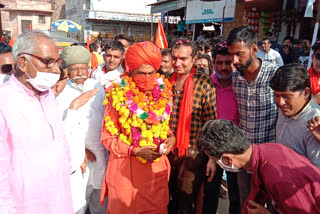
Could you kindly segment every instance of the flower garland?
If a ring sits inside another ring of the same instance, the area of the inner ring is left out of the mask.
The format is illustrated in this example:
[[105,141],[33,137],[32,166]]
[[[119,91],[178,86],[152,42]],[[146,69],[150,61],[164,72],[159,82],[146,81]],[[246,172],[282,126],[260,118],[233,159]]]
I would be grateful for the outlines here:
[[[119,114],[119,122],[123,129],[123,133],[120,134],[114,123],[108,115],[105,119],[105,128],[113,135],[117,135],[125,143],[133,147],[156,146],[158,150],[160,145],[167,138],[167,134],[169,130],[169,120],[172,109],[172,97],[171,86],[168,80],[163,78],[163,75],[157,74],[157,79],[154,85],[152,92],[150,91],[144,93],[139,91],[134,82],[130,77],[126,76],[113,82],[113,86],[106,95],[103,105],[107,105],[111,99],[112,101],[112,105]],[[141,157],[136,157],[145,164],[147,161]]]

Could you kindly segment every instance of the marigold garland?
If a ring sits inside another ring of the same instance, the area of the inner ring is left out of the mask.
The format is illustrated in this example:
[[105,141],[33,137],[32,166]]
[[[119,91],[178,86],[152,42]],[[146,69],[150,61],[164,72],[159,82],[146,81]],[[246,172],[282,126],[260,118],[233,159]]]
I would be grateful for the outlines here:
[[[112,105],[119,114],[119,122],[124,132],[120,134],[114,123],[109,116],[105,117],[105,129],[110,132],[111,135],[117,135],[125,143],[134,147],[155,146],[159,149],[160,144],[167,138],[167,134],[169,130],[169,121],[172,108],[172,97],[171,86],[168,80],[162,75],[157,74],[157,78],[153,90],[145,93],[139,91],[134,82],[129,76],[125,76],[121,79],[114,81],[113,86],[106,95],[104,102],[104,105],[108,105],[109,101],[112,100]],[[147,162],[144,158],[136,157],[145,164]]]

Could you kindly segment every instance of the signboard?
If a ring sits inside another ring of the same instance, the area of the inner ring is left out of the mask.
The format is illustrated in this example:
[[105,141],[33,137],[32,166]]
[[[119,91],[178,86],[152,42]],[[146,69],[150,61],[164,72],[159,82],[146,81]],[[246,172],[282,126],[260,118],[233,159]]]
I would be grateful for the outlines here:
[[111,0],[90,0],[90,10],[96,11],[115,12],[127,13],[140,14],[150,14],[150,7],[146,5],[156,2],[154,1],[156,0],[115,0],[117,1]]
[[97,19],[104,20],[121,21],[136,22],[140,22],[151,23],[151,19],[152,21],[153,23],[157,23],[160,18],[160,16],[153,16],[153,21],[151,18],[151,15],[134,14],[120,13],[105,12],[99,11],[93,11],[89,10],[85,15],[85,19]]
[[163,4],[162,4],[151,6],[151,12],[152,14],[156,13],[165,12],[173,10],[176,10],[186,6],[186,0],[175,0],[177,1],[165,2],[165,0]]
[[236,4],[236,0],[228,0],[218,1],[206,2],[198,0],[187,0],[186,24],[204,23],[221,22],[222,22],[223,12],[225,6],[224,22],[233,22],[234,20]]

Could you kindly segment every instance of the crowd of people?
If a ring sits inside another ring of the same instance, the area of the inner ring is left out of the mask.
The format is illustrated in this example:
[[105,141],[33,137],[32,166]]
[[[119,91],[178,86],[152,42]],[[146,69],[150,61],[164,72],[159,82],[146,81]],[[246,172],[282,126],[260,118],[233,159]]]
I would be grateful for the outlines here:
[[[87,48],[81,45],[72,45],[59,52],[53,40],[41,31],[28,31],[19,36],[12,47],[0,47],[0,197],[0,213],[21,214],[37,213],[146,214],[166,213],[175,214],[210,214],[217,213],[220,198],[226,192],[229,199],[229,214],[278,213],[320,213],[320,41],[311,46],[309,40],[303,40],[302,52],[299,57],[291,50],[292,38],[285,38],[280,52],[272,48],[271,38],[263,38],[259,47],[257,34],[245,26],[235,28],[226,36],[216,36],[209,41],[203,36],[194,43],[190,38],[181,36],[170,42],[170,49],[160,49],[151,41],[135,42],[130,36],[123,34],[117,35],[113,41],[108,40],[102,45],[93,43]],[[307,61],[312,47],[312,66],[307,72],[305,60]]]

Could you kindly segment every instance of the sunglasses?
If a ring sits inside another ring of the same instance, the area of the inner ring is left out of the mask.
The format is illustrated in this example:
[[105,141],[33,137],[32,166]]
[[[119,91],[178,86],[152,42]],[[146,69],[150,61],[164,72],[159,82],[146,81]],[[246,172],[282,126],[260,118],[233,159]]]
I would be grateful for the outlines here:
[[11,72],[14,66],[15,65],[9,64],[3,64],[1,67],[1,72],[3,73],[7,73]]
[[315,55],[314,53],[315,59],[320,60],[320,53],[316,53]]

